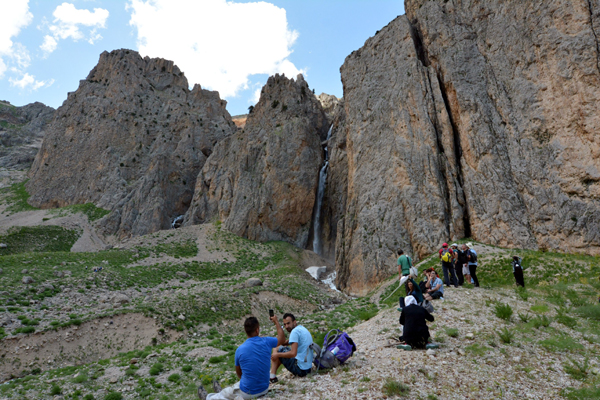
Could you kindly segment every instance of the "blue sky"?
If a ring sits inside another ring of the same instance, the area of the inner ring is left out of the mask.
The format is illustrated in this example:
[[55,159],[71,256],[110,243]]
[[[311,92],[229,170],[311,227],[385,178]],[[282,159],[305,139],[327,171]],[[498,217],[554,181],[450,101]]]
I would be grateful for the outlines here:
[[346,56],[363,45],[366,40],[404,11],[403,0],[301,0],[276,0],[267,2],[211,0],[78,0],[64,1],[42,0],[12,0],[3,6],[3,24],[0,28],[0,100],[7,100],[16,106],[39,101],[54,107],[60,106],[69,92],[77,89],[80,80],[84,79],[97,62],[101,52],[121,48],[136,49],[144,55],[173,59],[186,75],[191,86],[197,82],[205,88],[219,91],[228,102],[228,110],[233,115],[246,113],[247,108],[256,101],[260,89],[270,74],[283,71],[288,77],[302,71],[310,86],[318,93],[325,92],[342,97],[342,87],[339,70]]

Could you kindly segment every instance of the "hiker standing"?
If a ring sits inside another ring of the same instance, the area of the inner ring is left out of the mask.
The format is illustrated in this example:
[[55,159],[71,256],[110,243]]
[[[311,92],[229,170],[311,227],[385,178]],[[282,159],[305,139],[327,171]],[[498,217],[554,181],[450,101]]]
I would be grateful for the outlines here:
[[457,277],[457,280],[458,286],[462,286],[464,282],[464,278],[462,270],[462,266],[459,262],[459,257],[461,252],[462,251],[458,249],[458,244],[455,243],[451,245],[451,248],[453,252],[453,268]]
[[[407,255],[405,255],[403,250],[399,249],[397,252],[399,256],[397,262],[399,277],[400,280],[402,277],[410,275],[410,269],[412,266],[412,262],[411,258]],[[406,293],[408,293],[408,287],[406,282],[405,285]]]
[[464,277],[464,283],[470,284],[471,283],[471,279],[470,272],[468,266],[468,260],[467,253],[468,249],[466,245],[463,244],[461,247],[461,252],[459,253],[458,260],[459,265],[462,269],[463,279]]
[[[452,261],[454,256],[452,249],[448,248],[448,243],[443,243],[442,247],[439,251],[439,257],[442,263],[442,268],[444,279],[444,283],[448,288],[452,284],[456,287],[458,287],[458,281],[452,265]],[[450,280],[448,275],[450,272]]]
[[512,262],[513,274],[515,278],[516,282],[516,284],[524,288],[525,287],[524,280],[522,263],[522,259],[519,257],[515,255]]
[[476,270],[478,265],[477,260],[477,254],[473,247],[472,243],[467,243],[467,249],[468,247],[467,255],[469,271],[474,283],[475,287],[480,287],[479,282],[476,274]]

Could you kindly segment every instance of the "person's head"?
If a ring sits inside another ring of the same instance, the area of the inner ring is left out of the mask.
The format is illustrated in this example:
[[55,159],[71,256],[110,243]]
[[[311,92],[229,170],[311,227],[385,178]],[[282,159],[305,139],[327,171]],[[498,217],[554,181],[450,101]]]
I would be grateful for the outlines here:
[[405,253],[404,252],[402,249],[398,249],[397,253],[399,256]]
[[430,279],[433,279],[437,277],[437,274],[435,270],[433,269],[432,268],[430,275],[428,275],[432,278]]
[[291,332],[297,325],[297,323],[294,315],[290,313],[287,313],[283,315],[283,319],[284,327],[288,332]]
[[433,270],[433,268],[426,268],[428,269],[424,270],[424,274],[428,277],[430,276],[430,274]]
[[244,328],[246,333],[249,338],[252,337],[258,336],[260,331],[259,322],[257,318],[255,317],[249,317],[245,320],[244,324]]
[[469,244],[471,243],[466,243],[468,244],[463,245],[463,248],[466,250],[470,249],[469,248]]
[[519,257],[515,255],[514,257],[513,255],[513,260],[515,261],[519,261]]
[[466,244],[469,249],[472,248],[473,248],[473,244],[470,242]]
[[445,248],[449,247],[448,246],[448,244],[447,243],[443,243],[442,247]]
[[415,289],[414,288],[413,284],[411,280],[408,280],[407,285],[410,292],[411,292]]
[[464,243],[461,247],[462,251],[466,251],[467,249],[467,247]]
[[451,245],[451,248],[455,250],[456,249],[458,249],[458,245],[455,243]]

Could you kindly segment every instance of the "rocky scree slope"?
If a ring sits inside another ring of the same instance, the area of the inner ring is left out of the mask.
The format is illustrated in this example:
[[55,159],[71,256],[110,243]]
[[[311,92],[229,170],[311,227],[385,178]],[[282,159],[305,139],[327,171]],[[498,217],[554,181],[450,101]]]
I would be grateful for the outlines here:
[[116,234],[120,237],[145,234],[169,227],[173,218],[186,212],[192,198],[196,176],[217,142],[235,131],[235,127],[218,93],[204,90],[197,84],[190,92],[186,77],[171,60],[143,58],[136,52],[123,49],[102,53],[98,64],[57,111],[31,170],[27,189],[31,193],[30,204],[42,208],[60,207],[73,204],[91,202],[112,212],[99,223],[106,234]]
[[276,75],[269,78],[261,94],[261,98],[248,118],[244,129],[218,143],[196,180],[195,192],[192,204],[185,217],[185,224],[189,225],[216,220],[222,221],[224,227],[234,233],[252,240],[283,240],[303,248],[307,245],[318,181],[318,174],[323,158],[321,142],[326,136],[328,128],[326,117],[320,104],[300,74],[295,80]]
[[418,257],[431,252],[444,241],[467,236],[496,245],[600,254],[600,149],[595,134],[600,124],[600,79],[598,35],[600,5],[585,1],[522,2],[518,1],[484,3],[406,0],[406,16],[400,16],[367,41],[363,47],[349,55],[341,69],[344,88],[345,125],[340,131],[345,137],[347,157],[339,159],[343,166],[331,167],[348,171],[327,183],[343,189],[347,184],[347,204],[343,214],[331,209],[326,219],[339,220],[335,237],[339,287],[355,293],[363,293],[394,271],[395,250],[400,246]]
[[33,162],[41,144],[45,131],[46,126],[50,122],[55,111],[52,107],[45,106],[44,104],[37,102],[20,107],[14,106],[7,102],[0,101],[0,167],[15,169],[26,169],[30,167]]

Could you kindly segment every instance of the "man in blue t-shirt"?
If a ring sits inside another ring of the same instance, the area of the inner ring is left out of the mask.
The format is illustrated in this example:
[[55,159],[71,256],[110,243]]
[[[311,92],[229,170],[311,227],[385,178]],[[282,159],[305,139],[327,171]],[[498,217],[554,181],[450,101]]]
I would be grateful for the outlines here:
[[312,336],[308,330],[301,325],[298,325],[294,315],[290,313],[286,313],[283,317],[284,327],[290,334],[288,342],[284,344],[290,345],[280,347],[273,352],[270,379],[273,383],[279,381],[275,373],[281,364],[294,375],[302,377],[306,376],[311,370],[313,358],[313,352],[308,348],[313,342]]
[[235,355],[235,365],[236,373],[240,381],[233,386],[222,390],[217,381],[213,382],[213,387],[216,393],[208,394],[201,384],[198,389],[198,395],[201,400],[234,400],[238,396],[244,399],[253,399],[267,394],[269,386],[269,373],[271,352],[273,348],[285,343],[285,335],[281,326],[278,322],[277,317],[270,317],[277,329],[277,338],[271,337],[259,337],[260,329],[258,320],[254,317],[250,317],[246,319],[244,326],[248,339],[241,345],[237,349]]
[[428,275],[428,280],[426,286],[426,290],[425,294],[429,296],[432,299],[438,299],[443,298],[443,283],[437,274],[435,270],[432,269]]

